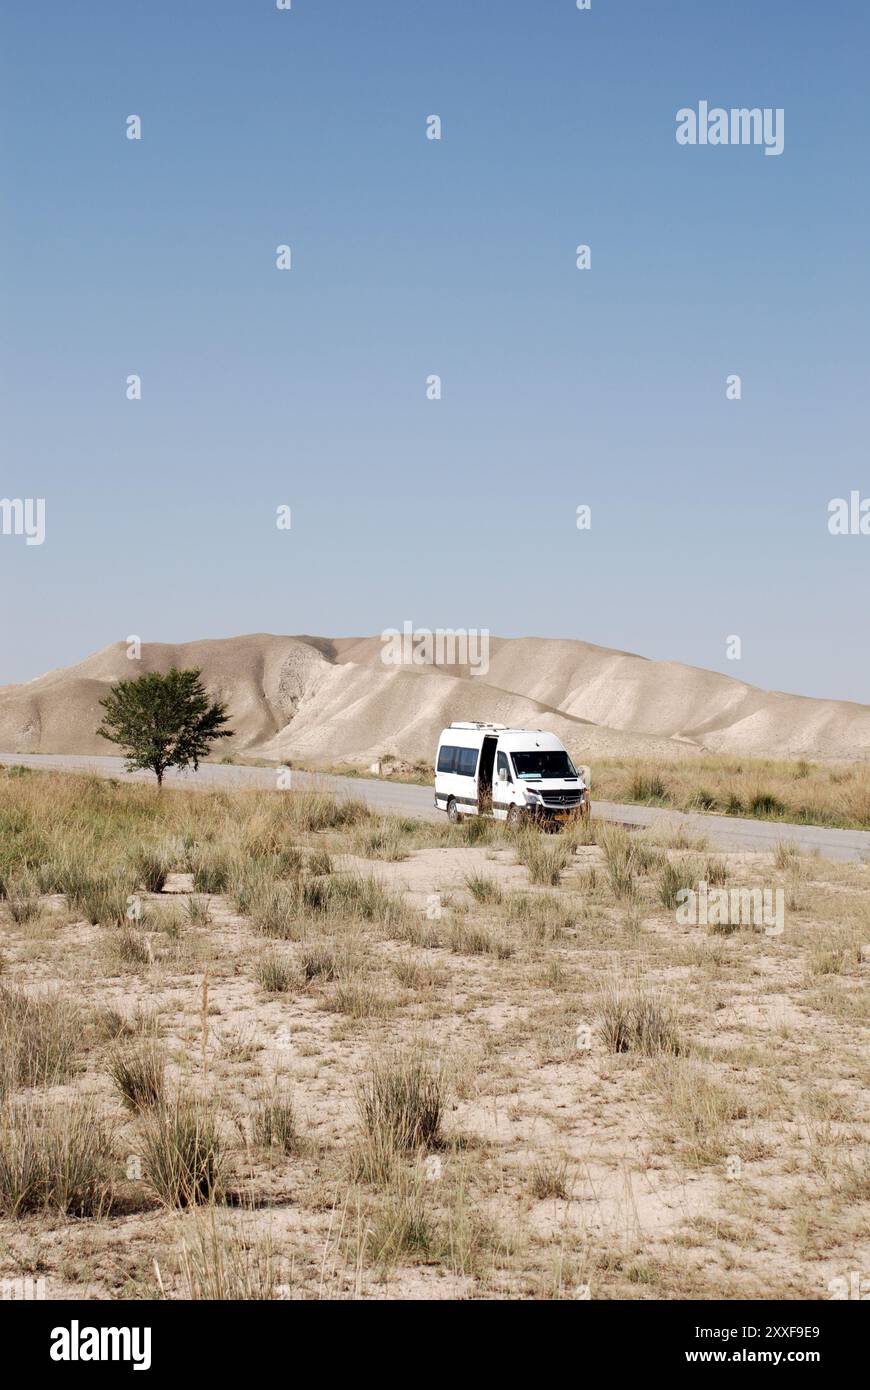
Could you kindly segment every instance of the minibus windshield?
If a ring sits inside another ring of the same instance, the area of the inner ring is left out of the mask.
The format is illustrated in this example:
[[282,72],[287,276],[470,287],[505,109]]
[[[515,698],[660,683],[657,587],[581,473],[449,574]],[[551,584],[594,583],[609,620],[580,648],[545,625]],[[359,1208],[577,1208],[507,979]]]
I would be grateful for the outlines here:
[[569,756],[565,751],[536,750],[525,752],[515,752],[511,754],[518,779],[525,780],[552,778],[577,778],[577,773]]

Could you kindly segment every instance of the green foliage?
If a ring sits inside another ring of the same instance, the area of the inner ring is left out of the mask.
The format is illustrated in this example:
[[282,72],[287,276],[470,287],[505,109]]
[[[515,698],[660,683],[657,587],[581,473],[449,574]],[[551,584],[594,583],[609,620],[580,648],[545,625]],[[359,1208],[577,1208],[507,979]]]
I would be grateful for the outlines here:
[[199,668],[180,670],[173,667],[166,675],[147,673],[136,679],[118,682],[100,703],[106,712],[98,734],[123,748],[129,769],[144,768],[154,771],[160,787],[167,767],[198,767],[200,759],[206,756],[215,740],[232,736],[232,731],[223,727],[228,721],[225,703],[211,700],[201,682]]

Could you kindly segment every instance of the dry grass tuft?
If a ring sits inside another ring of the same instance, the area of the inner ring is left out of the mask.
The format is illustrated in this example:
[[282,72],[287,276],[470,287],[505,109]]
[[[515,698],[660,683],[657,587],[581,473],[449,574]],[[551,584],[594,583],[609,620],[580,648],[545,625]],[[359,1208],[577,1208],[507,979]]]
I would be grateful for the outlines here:
[[556,887],[560,882],[562,873],[572,860],[573,847],[569,840],[542,834],[532,826],[524,829],[515,838],[515,848],[518,861],[528,869],[530,884]]
[[7,1107],[0,1118],[0,1213],[16,1219],[35,1212],[56,1212],[64,1216],[98,1218],[106,1214],[111,1200],[113,1156],[110,1134],[91,1103],[36,1101],[19,1101]]
[[124,1047],[111,1053],[105,1067],[126,1107],[134,1113],[165,1104],[165,1064],[163,1056],[151,1042],[145,1042],[133,1047]]
[[665,1053],[676,1054],[683,1050],[676,1024],[675,1014],[671,1005],[662,997],[637,987],[627,989],[615,982],[607,986],[600,996],[597,1012],[601,1031],[608,1050],[615,1053],[636,1052],[646,1056],[655,1056]]
[[223,1187],[223,1156],[216,1112],[211,1105],[196,1098],[179,1096],[173,1101],[159,1107],[143,1118],[140,1125],[140,1146],[144,1180],[163,1204],[171,1208],[183,1208],[220,1200]]
[[419,1043],[407,1051],[373,1058],[367,1076],[358,1086],[357,1101],[362,1137],[359,1156],[361,1170],[369,1181],[381,1181],[393,1174],[397,1156],[410,1150],[429,1148],[439,1144],[445,1099],[445,1085],[442,1064],[428,1056]]

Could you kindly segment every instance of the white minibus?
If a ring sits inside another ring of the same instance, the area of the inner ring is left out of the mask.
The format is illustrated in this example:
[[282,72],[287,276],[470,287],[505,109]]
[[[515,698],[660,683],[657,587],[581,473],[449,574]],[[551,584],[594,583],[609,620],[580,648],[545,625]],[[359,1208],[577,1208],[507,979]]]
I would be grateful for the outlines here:
[[525,818],[560,824],[578,815],[589,815],[589,788],[558,737],[542,730],[516,729],[493,723],[454,722],[440,734],[435,767],[435,804],[455,823],[463,814],[487,814],[515,825]]

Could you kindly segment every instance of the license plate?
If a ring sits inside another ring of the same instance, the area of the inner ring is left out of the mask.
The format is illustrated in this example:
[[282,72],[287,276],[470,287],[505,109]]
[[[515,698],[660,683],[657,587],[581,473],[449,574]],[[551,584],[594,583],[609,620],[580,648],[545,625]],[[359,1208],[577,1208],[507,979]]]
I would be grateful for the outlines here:
[[567,821],[569,818],[569,813],[565,811],[555,813],[554,819],[558,821]]

